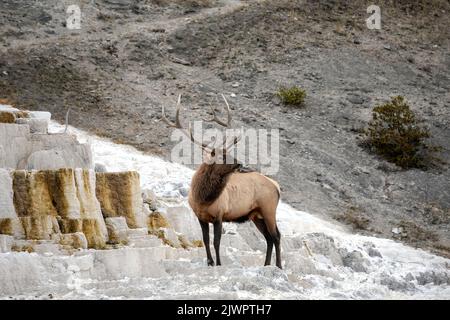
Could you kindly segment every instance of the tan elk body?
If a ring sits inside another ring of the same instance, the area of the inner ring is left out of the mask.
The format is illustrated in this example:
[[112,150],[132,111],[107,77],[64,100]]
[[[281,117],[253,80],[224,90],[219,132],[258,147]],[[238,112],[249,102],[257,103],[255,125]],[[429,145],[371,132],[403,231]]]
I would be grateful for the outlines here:
[[[193,178],[189,195],[189,204],[199,219],[212,223],[218,219],[227,222],[239,221],[245,218],[252,220],[257,218],[262,220],[266,215],[268,219],[274,219],[276,216],[268,214],[276,210],[279,196],[278,185],[272,180],[264,176],[257,172],[243,173],[231,173],[228,177],[227,182],[219,197],[211,203],[203,202],[195,196],[194,189],[204,187],[200,184],[202,171],[199,169]],[[267,214],[263,214],[263,209]],[[208,166],[204,164],[201,166]]]
[[[214,265],[210,249],[209,230],[209,223],[214,224],[214,246],[216,253],[217,266],[221,264],[219,251],[222,231],[222,222],[243,222],[251,220],[266,239],[267,247],[265,265],[270,265],[273,244],[276,250],[276,265],[281,269],[280,240],[281,236],[276,223],[276,211],[280,196],[280,187],[275,181],[257,172],[245,170],[237,161],[226,156],[230,148],[240,140],[236,138],[228,145],[225,137],[221,148],[211,148],[208,144],[196,141],[189,126],[189,130],[183,129],[179,119],[181,95],[178,99],[175,123],[166,118],[163,106],[162,113],[162,119],[170,126],[180,129],[196,144],[202,147],[204,154],[204,160],[193,176],[189,193],[189,204],[196,215],[201,226],[207,255],[208,265]],[[213,118],[206,121],[213,121],[229,129],[231,122],[231,110],[224,96],[222,95],[226,105],[229,119],[226,123],[218,119],[213,109]]]

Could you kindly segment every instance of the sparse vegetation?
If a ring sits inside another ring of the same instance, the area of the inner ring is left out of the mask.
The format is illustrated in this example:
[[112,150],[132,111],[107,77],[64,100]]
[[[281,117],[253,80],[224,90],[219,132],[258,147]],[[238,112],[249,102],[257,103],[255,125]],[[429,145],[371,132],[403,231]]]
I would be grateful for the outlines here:
[[11,219],[0,219],[0,234],[13,235],[13,232]]
[[304,105],[304,101],[306,96],[306,94],[305,90],[301,89],[302,88],[295,86],[291,86],[293,87],[283,87],[278,90],[277,95],[285,105],[295,106],[299,107]]
[[154,212],[150,214],[148,219],[147,224],[149,231],[156,231],[160,229],[161,228],[166,228],[170,227],[170,224],[162,214],[158,212]]
[[15,244],[11,247],[11,251],[16,252],[26,252],[30,253],[35,252],[35,251],[32,245],[31,244],[27,244],[19,245]]
[[201,240],[195,240],[193,241],[192,242],[193,246],[196,247],[204,247],[203,241]]
[[157,236],[164,244],[172,247],[176,247],[175,246],[171,241],[167,239],[165,233],[163,229],[160,229],[156,230],[149,230],[149,234]]
[[366,230],[369,228],[370,220],[364,216],[363,215],[358,208],[352,206],[345,212],[339,215],[335,216],[336,220],[337,220],[348,225],[352,226],[354,230]]
[[432,250],[436,253],[447,258],[450,258],[450,246],[440,243],[434,243],[432,247]]
[[110,14],[102,12],[99,12],[97,15],[97,19],[104,21],[110,21],[114,19],[114,17]]
[[421,241],[429,241],[433,242],[438,240],[437,235],[433,232],[425,229],[415,222],[413,221],[402,220],[399,225],[399,227],[403,231],[397,236],[410,243],[415,243]]
[[450,224],[450,208],[443,208],[441,207],[437,204],[427,204],[424,209],[424,215],[428,222],[433,225],[439,224],[443,224],[447,225]]
[[385,104],[376,106],[373,110],[372,117],[368,127],[365,131],[367,146],[387,160],[405,169],[412,168],[426,168],[432,165],[439,159],[433,156],[434,153],[440,151],[440,147],[429,145],[425,140],[432,137],[429,129],[423,126],[402,96],[397,96],[392,98],[390,102]]
[[186,6],[189,7],[209,7],[213,4],[213,0],[152,0],[150,1],[156,4],[156,5],[163,6],[173,5],[173,4]]
[[191,246],[189,242],[186,238],[186,237],[182,235],[178,235],[178,239],[182,248],[185,249],[189,249],[190,247]]

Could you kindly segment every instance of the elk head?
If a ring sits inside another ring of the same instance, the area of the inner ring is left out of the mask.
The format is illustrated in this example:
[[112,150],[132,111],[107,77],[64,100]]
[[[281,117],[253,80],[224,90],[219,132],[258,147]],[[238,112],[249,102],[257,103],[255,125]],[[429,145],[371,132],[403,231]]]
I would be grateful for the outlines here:
[[[227,155],[233,146],[239,142],[242,136],[242,134],[232,137],[229,142],[226,132],[222,135],[222,141],[219,143],[215,138],[211,141],[207,143],[195,139],[190,122],[188,125],[188,129],[184,128],[180,121],[181,99],[181,94],[179,94],[177,102],[175,119],[174,123],[166,117],[165,113],[164,104],[162,107],[162,120],[170,127],[178,129],[195,144],[201,147],[203,156],[203,162],[207,164],[220,163],[227,163]],[[217,115],[214,108],[210,105],[212,113],[212,117],[209,119],[202,119],[203,121],[210,122],[214,122],[227,129],[231,129],[232,116],[231,109],[224,95],[222,93],[222,97],[225,103],[227,115],[227,119],[226,122],[221,120]]]

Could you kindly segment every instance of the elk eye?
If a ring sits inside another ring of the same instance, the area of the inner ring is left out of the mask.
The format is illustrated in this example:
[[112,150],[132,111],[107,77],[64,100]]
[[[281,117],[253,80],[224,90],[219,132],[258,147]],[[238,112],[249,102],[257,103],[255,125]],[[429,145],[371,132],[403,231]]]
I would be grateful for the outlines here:
[[215,157],[215,151],[214,149],[211,153],[211,156],[214,157]]

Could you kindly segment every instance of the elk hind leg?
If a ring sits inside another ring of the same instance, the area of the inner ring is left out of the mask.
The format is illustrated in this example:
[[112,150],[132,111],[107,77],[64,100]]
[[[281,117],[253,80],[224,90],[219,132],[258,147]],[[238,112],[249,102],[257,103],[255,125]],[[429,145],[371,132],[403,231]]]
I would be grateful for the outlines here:
[[275,246],[276,258],[276,266],[282,269],[281,260],[281,250],[280,246],[281,240],[281,235],[278,228],[276,222],[275,217],[273,214],[273,218],[265,219],[264,221],[268,230],[268,231],[271,236]]
[[267,248],[266,255],[265,263],[264,265],[266,266],[271,264],[271,259],[273,247],[274,242],[272,237],[269,232],[265,223],[263,219],[260,219],[256,217],[252,220],[257,228],[263,235],[266,240],[267,244]]

